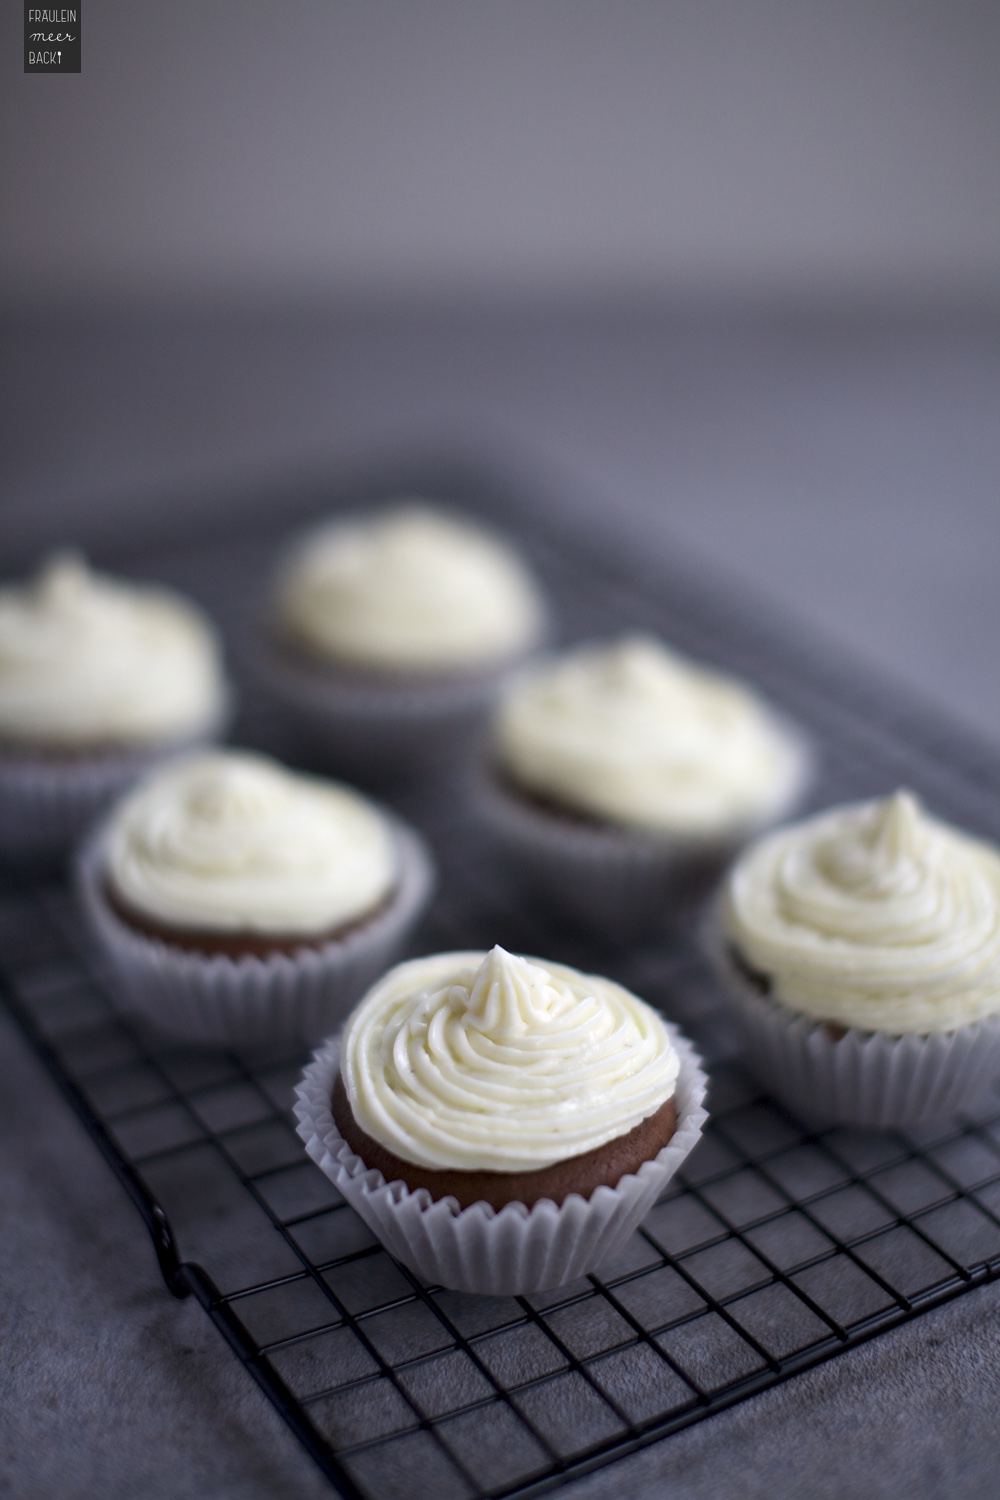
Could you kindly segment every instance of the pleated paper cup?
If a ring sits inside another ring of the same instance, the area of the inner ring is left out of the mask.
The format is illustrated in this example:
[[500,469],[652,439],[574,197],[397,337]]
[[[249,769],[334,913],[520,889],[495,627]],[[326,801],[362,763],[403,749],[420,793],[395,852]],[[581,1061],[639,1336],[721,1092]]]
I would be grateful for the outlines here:
[[800,796],[811,773],[811,761],[803,745],[801,771],[788,787],[788,796],[773,805],[759,822],[741,827],[726,837],[692,838],[634,830],[547,809],[502,781],[493,768],[480,767],[473,773],[470,796],[474,814],[492,837],[500,856],[520,884],[572,920],[612,941],[626,941],[662,930],[674,906],[692,904],[704,896],[747,839],[791,809]]
[[482,732],[487,713],[510,676],[523,665],[525,655],[451,675],[380,679],[375,675],[354,674],[333,664],[312,664],[268,646],[260,661],[261,680],[273,699],[281,705],[287,723],[311,758],[350,780],[371,786],[421,778],[465,761]]
[[156,764],[219,738],[231,720],[232,702],[228,698],[216,721],[201,735],[165,741],[132,749],[89,753],[62,757],[13,751],[0,752],[0,861],[10,864],[52,866],[64,859],[98,817]]
[[588,1199],[572,1193],[559,1205],[544,1199],[529,1207],[511,1202],[498,1211],[482,1201],[461,1210],[453,1197],[434,1200],[426,1188],[411,1190],[402,1181],[387,1182],[379,1170],[367,1167],[340,1135],[332,1115],[332,1093],[340,1065],[340,1038],[332,1038],[314,1057],[297,1088],[298,1130],[308,1153],[390,1253],[424,1280],[455,1290],[493,1295],[523,1294],[565,1284],[596,1269],[613,1256],[654,1205],[699,1138],[707,1116],[703,1103],[708,1083],[694,1048],[675,1028],[665,1023],[681,1062],[676,1091],[677,1125],[673,1137],[658,1154],[612,1188],[600,1185]]
[[899,1128],[937,1122],[974,1105],[1000,1076],[1000,1016],[989,1017],[946,1033],[896,1036],[821,1022],[759,992],[731,961],[713,915],[705,935],[706,946],[724,995],[745,1037],[748,1064],[773,1095],[806,1120],[824,1124],[877,1128]]
[[110,964],[120,1005],[165,1035],[196,1044],[254,1048],[314,1045],[339,1023],[374,980],[396,960],[428,903],[434,884],[434,866],[423,839],[401,821],[387,814],[399,859],[399,882],[389,902],[369,921],[319,947],[304,947],[296,952],[234,958],[224,954],[207,955],[181,949],[130,927],[112,908],[105,893],[106,826],[100,826],[80,851],[75,870],[78,896],[93,939]]

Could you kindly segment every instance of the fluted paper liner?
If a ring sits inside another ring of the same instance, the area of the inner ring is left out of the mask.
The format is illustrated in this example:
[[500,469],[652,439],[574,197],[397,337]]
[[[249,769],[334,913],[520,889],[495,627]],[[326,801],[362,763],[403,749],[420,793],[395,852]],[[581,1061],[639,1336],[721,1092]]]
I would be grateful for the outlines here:
[[66,856],[100,815],[154,765],[221,737],[232,717],[235,696],[228,688],[214,719],[201,733],[112,751],[83,752],[74,756],[46,756],[12,748],[0,755],[0,860],[10,863],[52,863]]
[[369,678],[318,664],[313,668],[268,648],[261,661],[262,678],[271,694],[282,703],[297,728],[308,736],[315,753],[343,773],[365,781],[419,775],[439,764],[458,760],[470,747],[489,707],[510,674],[522,664],[523,657],[447,676],[380,681],[373,673]]
[[474,808],[518,877],[575,919],[613,938],[625,938],[660,927],[672,904],[702,895],[743,844],[767,825],[788,813],[800,798],[813,772],[813,758],[803,739],[793,730],[786,731],[798,744],[801,758],[798,776],[790,782],[786,797],[758,821],[747,823],[726,837],[702,838],[663,835],[574,818],[569,809],[564,817],[537,805],[501,783],[496,774],[484,768],[475,775],[471,793]]
[[12,750],[0,754],[0,859],[9,862],[51,862],[67,855],[94,821],[140,777],[162,761],[207,743],[222,733],[231,716],[232,702],[228,696],[213,724],[202,734],[115,751],[81,753],[72,757],[45,756]]
[[1000,1076],[1000,1014],[943,1033],[895,1036],[825,1023],[763,995],[736,969],[726,952],[714,912],[707,922],[703,939],[723,992],[746,1037],[748,1064],[771,1092],[804,1118],[822,1123],[877,1128],[913,1126],[945,1119],[972,1105]]
[[332,1092],[340,1064],[340,1036],[332,1038],[316,1054],[297,1087],[298,1132],[312,1158],[395,1259],[426,1280],[455,1290],[494,1295],[521,1294],[563,1285],[595,1269],[612,1256],[644,1218],[699,1139],[707,1114],[703,1106],[708,1081],[693,1046],[671,1024],[665,1023],[681,1063],[676,1092],[677,1125],[673,1136],[657,1156],[621,1179],[615,1188],[600,1185],[588,1199],[571,1193],[560,1206],[543,1199],[530,1208],[514,1202],[497,1211],[482,1201],[461,1210],[453,1197],[434,1200],[426,1188],[411,1190],[401,1181],[387,1183],[379,1170],[367,1167],[339,1134],[332,1115]]
[[245,955],[235,959],[223,954],[206,955],[180,949],[133,929],[111,908],[104,891],[106,825],[101,825],[86,843],[76,862],[76,889],[91,932],[112,965],[120,1004],[165,1034],[197,1044],[246,1047],[315,1045],[344,1017],[362,993],[396,958],[428,902],[434,883],[433,864],[422,838],[399,820],[384,813],[390,824],[399,859],[399,882],[388,904],[366,923],[320,947],[304,947],[291,954]]

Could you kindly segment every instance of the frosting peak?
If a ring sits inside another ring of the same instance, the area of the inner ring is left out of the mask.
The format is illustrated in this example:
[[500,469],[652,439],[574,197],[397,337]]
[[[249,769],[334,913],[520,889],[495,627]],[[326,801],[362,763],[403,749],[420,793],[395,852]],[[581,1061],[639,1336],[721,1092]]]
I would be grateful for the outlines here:
[[233,757],[205,763],[203,773],[193,786],[189,800],[191,815],[207,826],[233,827],[271,819],[289,803],[288,788],[276,777],[261,774],[261,765],[250,760],[238,760]]
[[386,821],[365,799],[345,786],[293,773],[265,757],[246,752],[220,751],[178,760],[147,779],[118,809],[110,826],[107,850],[108,876],[115,891],[133,910],[182,930],[313,936],[347,925],[377,908],[396,882],[396,855]]
[[1000,852],[928,816],[914,795],[901,790],[884,800],[839,808],[766,836],[744,853],[729,875],[721,907],[724,928],[752,969],[768,976],[775,997],[795,1009],[824,1020],[892,1034],[944,1032],[1000,1010]]
[[583,647],[526,672],[505,694],[496,716],[495,733],[501,762],[520,786],[607,820],[630,827],[697,838],[725,837],[768,820],[790,804],[803,782],[805,766],[802,748],[752,692],[736,681],[702,669],[672,652],[654,638],[640,635]]
[[817,846],[816,861],[834,886],[888,901],[912,884],[928,844],[928,832],[922,810],[912,793],[900,790],[883,801],[870,804],[856,819],[834,829],[831,837]]
[[410,961],[389,972],[365,997],[347,1024],[343,1041],[342,1072],[353,1114],[363,1130],[403,1160],[433,1168],[511,1172],[544,1167],[603,1145],[652,1115],[672,1095],[680,1065],[662,1021],[651,1008],[614,982],[552,963],[512,956],[497,946],[488,953],[451,953]]
[[566,1006],[567,999],[553,987],[544,969],[520,957],[513,956],[497,945],[485,956],[469,990],[458,984],[452,987],[452,999],[465,1010],[469,1024],[500,1040],[509,1041],[526,1035],[556,1021]]
[[0,738],[28,745],[78,748],[106,744],[130,744],[200,735],[214,728],[224,708],[225,692],[217,640],[210,624],[194,606],[166,589],[126,583],[91,571],[79,553],[55,553],[32,581],[0,587]]
[[84,604],[91,585],[91,576],[83,555],[71,549],[54,553],[43,563],[34,590],[42,610],[67,611],[80,608]]
[[324,657],[363,669],[388,672],[452,671],[510,657],[533,645],[542,632],[543,610],[534,583],[514,553],[488,531],[415,501],[407,501],[374,516],[332,522],[303,538],[286,563],[279,581],[275,604],[278,627],[293,640]]
[[626,637],[608,649],[595,663],[595,677],[608,693],[621,695],[627,704],[638,706],[652,699],[681,706],[691,698],[693,685],[690,673],[673,654],[667,651],[652,637],[636,635]]

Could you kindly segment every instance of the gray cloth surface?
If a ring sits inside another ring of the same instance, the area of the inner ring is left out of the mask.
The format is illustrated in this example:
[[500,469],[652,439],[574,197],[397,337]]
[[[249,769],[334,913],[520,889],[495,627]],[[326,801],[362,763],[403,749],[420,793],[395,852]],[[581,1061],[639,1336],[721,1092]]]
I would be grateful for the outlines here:
[[1000,1287],[990,1286],[968,1294],[961,1302],[924,1314],[916,1323],[890,1332],[744,1404],[653,1447],[609,1471],[575,1483],[564,1493],[573,1500],[596,1500],[616,1493],[640,1496],[670,1495],[671,1500],[897,1500],[901,1496],[993,1500],[997,1493],[997,1423],[995,1394],[1000,1373]]
[[0,1016],[0,1200],[3,1204],[2,1255],[0,1259],[0,1343],[3,1363],[0,1468],[0,1494],[41,1500],[44,1496],[88,1497],[255,1497],[329,1495],[329,1488],[229,1351],[194,1300],[177,1301],[165,1290],[142,1221],[66,1104],[7,1018]]

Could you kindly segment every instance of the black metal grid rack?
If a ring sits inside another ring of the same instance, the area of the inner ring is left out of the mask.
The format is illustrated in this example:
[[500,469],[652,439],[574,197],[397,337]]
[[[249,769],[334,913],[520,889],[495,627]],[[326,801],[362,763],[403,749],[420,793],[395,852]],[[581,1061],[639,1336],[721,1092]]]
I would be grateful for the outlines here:
[[[291,1088],[304,1060],[187,1050],[149,1037],[116,1012],[103,970],[84,944],[70,894],[58,884],[13,887],[0,898],[0,952],[5,1000],[144,1216],[170,1291],[194,1295],[335,1486],[348,1497],[535,1495],[729,1405],[994,1276],[1000,1267],[1000,1095],[984,1116],[907,1134],[809,1130],[764,1095],[734,1064],[735,1045],[693,940],[696,911],[678,911],[658,941],[624,952],[600,949],[524,906],[483,857],[452,787],[411,793],[403,807],[429,834],[442,860],[442,892],[418,940],[420,950],[503,944],[612,973],[682,1022],[713,1065],[710,1129],[678,1179],[613,1265],[558,1291],[521,1298],[477,1298],[426,1285],[390,1259],[303,1152],[290,1120]],[[632,627],[656,629],[680,648],[750,677],[814,734],[822,762],[816,805],[911,785],[940,813],[993,838],[1000,836],[1000,769],[989,753],[896,693],[818,654],[702,582],[551,534],[507,496],[438,479],[435,487],[506,521],[548,580],[570,637]],[[202,597],[224,622],[238,661],[252,648],[252,615],[278,536],[264,525],[241,540],[164,551],[120,565],[175,582]],[[250,691],[241,738],[279,747],[279,729]]]

